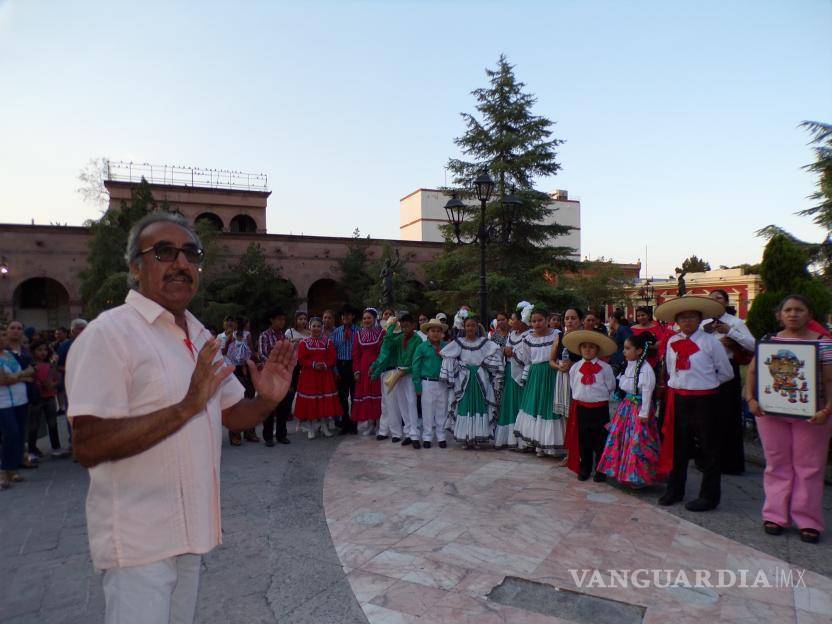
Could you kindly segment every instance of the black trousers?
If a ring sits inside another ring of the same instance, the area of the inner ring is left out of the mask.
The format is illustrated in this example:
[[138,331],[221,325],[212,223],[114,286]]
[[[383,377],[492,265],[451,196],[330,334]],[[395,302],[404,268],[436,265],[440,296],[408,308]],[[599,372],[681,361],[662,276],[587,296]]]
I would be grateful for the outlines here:
[[[235,368],[234,374],[243,386],[244,388],[244,398],[254,398],[255,394],[254,386],[251,381],[246,365],[240,365]],[[240,431],[229,431],[229,439],[233,440],[240,437]],[[244,433],[248,435],[256,435],[255,428],[246,429]]]
[[715,505],[719,503],[721,496],[720,448],[719,432],[720,403],[718,394],[696,396],[675,396],[675,414],[673,467],[668,480],[668,492],[680,498],[684,496],[689,461],[694,455],[694,439],[699,441],[699,465],[702,470],[702,478],[699,496]]
[[741,474],[745,470],[742,413],[741,382],[738,365],[732,362],[735,378],[719,386],[719,413],[718,426],[720,471],[725,474]]
[[290,392],[267,417],[263,422],[263,434],[264,440],[268,441],[272,440],[276,437],[279,441],[287,438],[287,422],[291,415],[291,407],[294,394]]
[[603,406],[590,408],[578,405],[576,411],[578,426],[579,447],[580,455],[580,474],[586,476],[590,475],[600,459],[606,443],[608,433],[606,427],[609,422],[609,407],[607,403]]
[[28,452],[32,454],[37,447],[37,442],[41,419],[46,421],[51,447],[54,451],[60,449],[60,440],[57,423],[57,402],[55,397],[44,398],[39,402],[35,404],[30,404],[29,419],[27,436]]
[[353,374],[353,367],[352,360],[338,360],[336,366],[339,376],[337,382],[337,389],[342,409],[342,416],[340,420],[340,427],[344,430],[350,431],[357,430],[357,425],[349,418],[350,410],[351,400],[355,393],[355,382]]

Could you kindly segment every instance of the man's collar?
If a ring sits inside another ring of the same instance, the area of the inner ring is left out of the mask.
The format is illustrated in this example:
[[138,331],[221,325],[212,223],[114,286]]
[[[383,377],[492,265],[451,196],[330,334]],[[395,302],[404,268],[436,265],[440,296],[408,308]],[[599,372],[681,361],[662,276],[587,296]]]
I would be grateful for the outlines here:
[[[134,289],[130,289],[125,299],[125,303],[133,308],[145,319],[148,324],[154,323],[160,316],[167,315],[170,322],[174,323],[175,319],[172,313],[156,302],[150,299]],[[190,311],[186,310],[185,316],[190,336],[196,336],[204,328],[200,322]]]

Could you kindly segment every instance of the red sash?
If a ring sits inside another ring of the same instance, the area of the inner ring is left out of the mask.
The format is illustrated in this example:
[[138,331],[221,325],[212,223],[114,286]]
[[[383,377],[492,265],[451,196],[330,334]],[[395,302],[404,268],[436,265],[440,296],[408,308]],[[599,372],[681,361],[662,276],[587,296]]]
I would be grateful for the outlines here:
[[608,401],[594,402],[586,402],[572,399],[570,403],[569,413],[566,426],[565,441],[567,452],[567,467],[572,471],[578,474],[580,470],[580,458],[579,435],[577,419],[577,406],[588,408],[597,408],[609,405]]
[[660,448],[659,459],[656,469],[657,477],[663,480],[668,478],[673,467],[674,449],[675,414],[675,396],[704,396],[716,394],[718,389],[698,390],[675,389],[668,386],[664,406],[662,437]]

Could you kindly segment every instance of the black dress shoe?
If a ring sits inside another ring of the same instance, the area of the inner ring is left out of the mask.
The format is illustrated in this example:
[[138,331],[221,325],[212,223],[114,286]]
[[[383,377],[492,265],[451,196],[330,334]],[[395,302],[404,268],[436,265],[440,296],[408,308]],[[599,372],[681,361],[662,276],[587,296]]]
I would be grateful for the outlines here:
[[401,445],[403,446],[407,446],[412,444],[412,442],[409,438],[405,438],[401,441]]
[[706,499],[698,498],[685,504],[685,507],[688,511],[697,512],[707,511],[715,509],[717,507],[717,503],[714,503]]
[[379,435],[376,436],[376,440],[378,441],[382,441],[383,440],[388,439],[388,436],[379,434]]
[[284,437],[285,438],[278,438],[277,442],[278,441],[281,444],[287,445],[290,444],[290,440],[289,439]]
[[607,479],[607,475],[601,472],[596,471],[593,477],[593,481],[596,482],[605,482]]
[[391,442],[395,444],[395,443],[399,443],[401,440],[401,439],[397,437],[393,437],[392,439],[391,437]]
[[681,501],[682,497],[672,492],[665,492],[658,500],[658,505],[663,506],[669,506]]
[[270,439],[269,439],[265,441],[265,446],[270,447],[274,447],[275,445],[275,444],[274,440]]
[[587,473],[579,473],[576,478],[580,481],[585,481],[589,479],[590,475]]
[[427,442],[423,442],[423,446],[426,450],[427,449],[431,448],[431,442],[429,441],[425,441]]
[[412,447],[417,450],[421,448],[421,444],[419,440],[415,440],[413,441],[412,442]]
[[447,447],[447,443],[444,441],[439,441],[438,444],[439,448],[443,448],[443,449]]

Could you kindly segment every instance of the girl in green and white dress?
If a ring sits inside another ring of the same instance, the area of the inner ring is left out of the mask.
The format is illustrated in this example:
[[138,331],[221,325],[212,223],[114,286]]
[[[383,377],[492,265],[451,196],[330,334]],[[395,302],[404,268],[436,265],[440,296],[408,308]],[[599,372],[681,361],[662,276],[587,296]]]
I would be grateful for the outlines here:
[[478,444],[490,441],[502,384],[504,363],[502,351],[497,344],[486,337],[477,337],[479,322],[475,317],[470,316],[464,320],[463,333],[444,347],[440,353],[443,359],[439,379],[446,381],[451,388],[447,428],[453,431],[454,439],[465,444],[466,448],[475,448]]
[[512,313],[510,323],[513,330],[508,334],[503,350],[505,360],[504,387],[498,409],[498,418],[494,434],[494,447],[498,449],[507,448],[516,448],[518,439],[514,433],[515,423],[520,407],[522,374],[524,369],[523,365],[516,357],[514,352],[528,332],[528,326],[533,306],[526,302],[520,302],[516,311]]
[[518,439],[518,449],[535,450],[538,455],[559,455],[563,453],[565,428],[563,417],[553,411],[557,377],[556,372],[549,365],[550,355],[553,349],[557,349],[560,331],[547,327],[547,313],[542,310],[534,310],[531,315],[532,330],[524,338],[515,350],[515,355],[524,365],[522,379],[524,387],[520,402],[520,407],[515,425],[515,435]]

